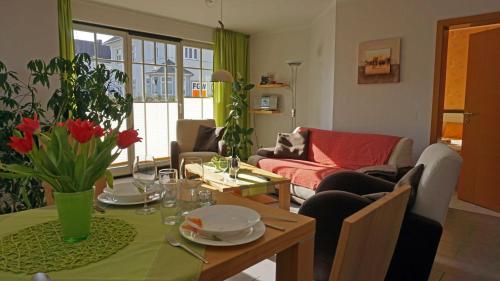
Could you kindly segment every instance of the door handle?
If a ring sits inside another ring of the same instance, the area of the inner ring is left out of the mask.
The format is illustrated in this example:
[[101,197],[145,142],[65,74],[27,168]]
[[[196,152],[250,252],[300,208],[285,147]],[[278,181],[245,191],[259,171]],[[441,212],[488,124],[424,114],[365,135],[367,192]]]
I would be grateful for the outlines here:
[[470,112],[463,112],[464,120],[465,123],[468,124],[471,122],[471,117],[475,116],[477,114]]

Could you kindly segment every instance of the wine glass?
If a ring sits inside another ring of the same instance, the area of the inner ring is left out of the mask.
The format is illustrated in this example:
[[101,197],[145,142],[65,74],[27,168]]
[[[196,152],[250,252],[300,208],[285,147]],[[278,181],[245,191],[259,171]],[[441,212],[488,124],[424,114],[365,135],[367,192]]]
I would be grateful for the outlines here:
[[239,157],[231,157],[229,160],[229,171],[230,177],[234,177],[233,181],[237,181],[238,173],[238,172],[240,168],[240,161]]
[[156,166],[155,159],[151,156],[146,155],[142,156],[137,156],[133,168],[133,172],[134,184],[140,192],[144,194],[144,207],[135,211],[139,214],[146,215],[154,213],[157,210],[153,207],[149,206],[147,202],[149,196],[148,192],[150,188],[154,183],[156,179]]

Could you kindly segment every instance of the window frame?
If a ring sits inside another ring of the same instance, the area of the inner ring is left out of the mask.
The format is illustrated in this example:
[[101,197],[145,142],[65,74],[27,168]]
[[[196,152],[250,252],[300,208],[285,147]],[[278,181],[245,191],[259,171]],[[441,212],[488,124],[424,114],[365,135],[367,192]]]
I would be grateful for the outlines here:
[[[185,58],[184,53],[184,47],[199,48],[198,56],[200,60],[200,81],[202,74],[203,67],[202,60],[202,49],[209,49],[213,50],[213,44],[181,39],[180,41],[167,40],[168,36],[164,36],[144,33],[139,35],[130,30],[95,25],[91,23],[77,22],[73,21],[73,30],[76,30],[119,36],[123,38],[122,60],[120,61],[124,66],[123,71],[129,76],[129,82],[125,84],[125,93],[133,95],[132,67],[134,63],[132,55],[133,52],[132,39],[160,42],[165,44],[165,48],[167,48],[167,44],[176,45],[176,68],[177,72],[176,83],[178,114],[178,119],[184,119],[184,70],[184,60],[190,58]],[[125,176],[131,174],[135,156],[135,150],[133,145],[127,149],[128,162],[119,163],[113,164],[108,168],[114,176]],[[134,113],[132,109],[131,115],[126,119],[126,125],[127,129],[132,128],[134,123]],[[159,161],[159,166],[166,166],[170,164],[170,157],[157,158]],[[105,59],[99,59],[96,48],[96,44],[94,41],[94,49],[96,62],[109,61]],[[143,54],[142,65],[153,65],[144,61],[144,45],[141,50]],[[165,92],[168,98],[168,84],[168,74],[165,83]],[[142,80],[144,88],[147,81]],[[153,54],[156,58],[156,47]],[[94,40],[96,39],[96,35],[94,35]]]

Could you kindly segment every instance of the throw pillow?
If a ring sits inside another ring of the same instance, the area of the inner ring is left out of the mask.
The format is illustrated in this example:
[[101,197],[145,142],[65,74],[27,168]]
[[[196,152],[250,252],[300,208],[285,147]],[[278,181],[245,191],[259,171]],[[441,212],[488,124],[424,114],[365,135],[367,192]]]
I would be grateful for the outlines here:
[[[424,166],[423,164],[419,164],[407,172],[396,184],[394,188],[395,189],[399,188],[405,185],[410,185],[411,189],[409,198],[407,206],[407,211],[411,210],[415,202],[418,188],[421,176],[423,172]],[[362,197],[375,201],[385,196],[389,192],[380,192],[378,193],[373,193],[362,195]]]
[[396,184],[394,189],[400,188],[401,187],[405,185],[410,185],[411,187],[411,191],[408,202],[407,209],[407,210],[411,210],[415,202],[420,181],[424,168],[424,164],[419,164],[406,173]]
[[219,153],[219,141],[221,140],[224,133],[224,127],[208,127],[200,124],[193,151],[198,152],[214,152]]
[[308,147],[307,146],[309,133],[306,129],[306,131],[297,132],[293,133],[279,133],[278,135],[274,153],[274,158],[282,158],[293,159],[306,160]]

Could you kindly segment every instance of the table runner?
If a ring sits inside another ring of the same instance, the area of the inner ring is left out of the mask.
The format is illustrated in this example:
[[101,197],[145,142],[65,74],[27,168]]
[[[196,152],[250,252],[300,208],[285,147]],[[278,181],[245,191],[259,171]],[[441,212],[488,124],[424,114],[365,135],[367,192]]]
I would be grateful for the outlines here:
[[[103,216],[113,218],[120,218],[131,224],[136,228],[138,233],[132,243],[112,256],[98,262],[70,270],[65,270],[48,273],[53,280],[62,281],[98,281],[112,280],[133,281],[147,280],[155,281],[166,280],[193,281],[198,280],[202,267],[202,263],[181,249],[173,247],[164,242],[165,233],[170,232],[180,240],[181,238],[176,226],[162,225],[159,212],[147,216],[135,214],[135,208],[108,208],[105,214],[93,214],[97,216]],[[15,232],[28,226],[57,219],[57,213],[55,207],[47,207],[0,216],[0,236]],[[8,272],[0,271],[0,281],[22,281],[31,280],[31,276],[22,274],[15,274]],[[189,242],[185,240],[183,242],[199,253],[204,254],[204,247]]]

